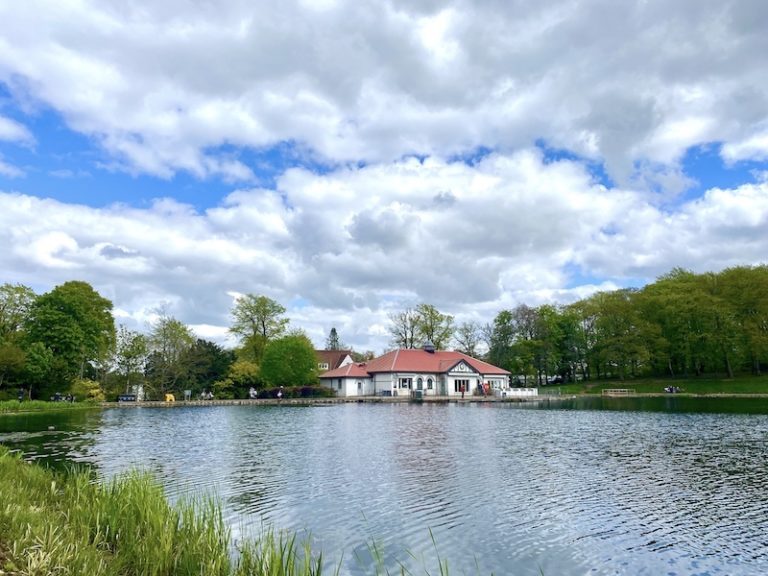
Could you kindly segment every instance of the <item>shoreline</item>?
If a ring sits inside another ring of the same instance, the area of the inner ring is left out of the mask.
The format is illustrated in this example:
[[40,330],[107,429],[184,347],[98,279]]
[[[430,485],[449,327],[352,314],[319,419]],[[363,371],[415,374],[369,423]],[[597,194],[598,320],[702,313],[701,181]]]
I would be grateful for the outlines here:
[[115,401],[69,405],[65,408],[52,404],[44,409],[4,411],[0,412],[0,416],[21,415],[94,409],[130,408],[167,408],[229,406],[314,406],[348,404],[401,404],[405,403],[424,404],[509,404],[534,403],[543,401],[552,402],[582,398],[676,398],[751,399],[768,399],[768,393],[699,393],[681,392],[676,394],[662,393],[641,393],[614,395],[586,394],[544,394],[536,396],[506,398],[473,396],[464,398],[449,396],[426,397],[417,401],[406,396],[396,397],[375,397],[371,396],[336,398],[305,398],[225,399],[180,401],[168,402],[163,401],[119,402]]
[[226,406],[275,406],[284,405],[293,406],[355,404],[400,404],[404,403],[445,404],[480,404],[499,403],[510,404],[566,400],[581,398],[656,398],[660,397],[673,398],[763,398],[768,399],[768,394],[746,393],[717,393],[701,394],[680,392],[675,394],[663,393],[642,393],[614,395],[584,394],[541,395],[532,397],[503,398],[495,397],[472,397],[460,398],[448,396],[425,397],[416,401],[408,397],[376,397],[370,396],[335,398],[318,398],[246,399],[199,400],[170,402],[158,401],[126,402],[105,402],[98,404],[103,408],[138,408],[142,407],[153,408]]

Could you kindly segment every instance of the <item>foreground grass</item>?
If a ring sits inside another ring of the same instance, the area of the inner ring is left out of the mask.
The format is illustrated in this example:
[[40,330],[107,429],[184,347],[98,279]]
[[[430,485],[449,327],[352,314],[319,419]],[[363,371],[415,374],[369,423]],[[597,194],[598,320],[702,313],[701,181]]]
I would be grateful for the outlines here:
[[559,390],[561,394],[595,394],[600,395],[604,389],[619,388],[628,388],[633,389],[640,394],[655,394],[664,393],[665,386],[676,386],[680,388],[682,393],[702,395],[733,395],[768,394],[768,375],[764,376],[740,376],[732,379],[709,377],[681,379],[656,379],[644,378],[640,379],[612,380],[572,384],[560,386],[550,386],[542,389],[555,391]]
[[0,401],[0,414],[9,414],[31,412],[53,412],[69,410],[91,409],[98,406],[91,402],[77,402],[73,403],[67,402],[54,402],[35,400],[27,400],[20,402],[17,400]]
[[[224,523],[219,505],[212,499],[187,500],[175,505],[169,504],[160,486],[148,474],[133,472],[103,484],[97,483],[85,472],[56,473],[37,464],[29,464],[0,445],[0,576],[321,576],[327,572],[322,555],[311,550],[309,544],[297,542],[295,535],[265,529],[260,539],[239,544],[234,555],[229,530]],[[369,572],[376,576],[404,576],[414,574],[401,564],[392,571],[386,568],[382,551],[374,543],[369,546],[373,563]],[[438,557],[434,576],[449,576],[448,563]],[[417,574],[430,576],[430,571],[422,567]],[[340,564],[329,572],[338,576]]]
[[132,473],[105,484],[93,483],[88,474],[80,472],[61,475],[34,464],[27,464],[0,446],[0,573],[17,576],[70,575],[109,576],[113,575],[180,576],[252,575],[279,576],[320,576],[322,569],[322,557],[313,557],[308,547],[299,547],[293,537],[269,532],[258,542],[244,544],[236,561],[231,558],[230,534],[223,522],[220,510],[213,500],[186,501],[172,507],[166,500],[162,488],[146,474]]

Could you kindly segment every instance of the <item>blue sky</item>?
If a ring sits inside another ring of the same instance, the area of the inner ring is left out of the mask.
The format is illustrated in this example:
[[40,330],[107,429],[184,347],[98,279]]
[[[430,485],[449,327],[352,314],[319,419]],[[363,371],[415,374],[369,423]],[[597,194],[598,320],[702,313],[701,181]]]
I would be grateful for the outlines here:
[[193,327],[199,335],[227,343],[228,312],[240,293],[263,293],[285,304],[292,322],[321,344],[332,326],[355,348],[380,351],[388,345],[387,315],[403,307],[427,301],[461,321],[490,322],[499,310],[521,304],[566,303],[598,291],[644,284],[677,266],[699,271],[765,263],[768,246],[768,67],[760,55],[768,50],[760,22],[768,23],[768,10],[761,1],[724,4],[699,0],[627,2],[620,7],[598,1],[550,0],[521,7],[490,2],[349,2],[342,0],[253,4],[227,0],[213,6],[182,0],[124,3],[106,1],[69,4],[34,0],[0,6],[0,260],[7,282],[22,282],[43,291],[69,279],[85,279],[114,301],[119,322],[144,330],[161,307]]

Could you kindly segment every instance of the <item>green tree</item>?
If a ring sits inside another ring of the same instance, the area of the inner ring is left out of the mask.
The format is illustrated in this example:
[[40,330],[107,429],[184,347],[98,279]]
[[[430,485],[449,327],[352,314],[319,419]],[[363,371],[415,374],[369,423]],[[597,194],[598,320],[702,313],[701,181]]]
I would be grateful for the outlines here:
[[147,362],[146,370],[148,382],[155,395],[160,397],[168,392],[179,392],[179,381],[185,376],[187,367],[183,361],[187,352],[195,343],[195,339],[190,328],[178,320],[169,316],[163,311],[158,319],[153,323],[148,341],[150,353]]
[[336,328],[332,327],[329,333],[328,337],[326,341],[326,350],[341,350],[342,346]]
[[690,374],[700,375],[709,369],[713,370],[720,365],[721,353],[717,332],[719,312],[717,308],[724,304],[723,300],[707,290],[702,278],[689,271],[677,268],[643,289],[641,301],[643,318],[658,325],[661,336],[660,342],[666,346],[665,350],[657,349],[653,352],[665,360],[670,375],[684,374],[687,378]]
[[281,304],[263,295],[247,294],[238,299],[232,311],[233,322],[230,331],[237,335],[243,340],[254,336],[259,336],[267,341],[280,337],[285,333],[289,320],[283,317],[286,310]]
[[454,320],[453,316],[440,313],[433,305],[423,303],[418,305],[415,311],[417,316],[417,332],[422,341],[418,344],[422,345],[430,341],[438,350],[447,348],[453,337],[454,331]]
[[432,343],[436,349],[445,349],[449,344],[454,334],[453,317],[441,313],[432,305],[421,303],[415,309],[407,308],[402,311],[389,314],[390,325],[389,329],[393,344],[399,348],[411,349],[420,347],[428,342]]
[[114,364],[116,371],[123,379],[126,392],[130,392],[130,386],[142,382],[145,364],[149,353],[149,346],[147,337],[140,333],[129,329],[121,325],[117,333],[117,340],[114,359]]
[[317,361],[313,345],[307,336],[300,332],[296,332],[269,342],[264,353],[260,373],[264,382],[271,386],[295,386],[312,385],[317,383]]
[[619,378],[623,380],[629,375],[636,376],[643,365],[647,365],[649,360],[648,341],[649,327],[643,318],[637,305],[637,291],[632,289],[624,289],[611,292],[598,293],[593,298],[598,310],[595,326],[596,338],[594,355],[599,373],[601,366],[604,372],[616,371]]
[[25,351],[26,361],[23,373],[23,381],[28,385],[30,398],[37,395],[53,380],[52,375],[54,368],[54,356],[52,351],[41,342],[34,342],[27,345]]
[[238,358],[231,364],[227,373],[226,377],[215,382],[213,387],[216,397],[226,398],[237,397],[247,397],[249,391],[251,387],[258,389],[262,386],[262,381],[260,375],[260,370],[258,364],[249,360]]
[[508,310],[501,310],[494,319],[489,331],[489,346],[488,359],[490,363],[510,371],[517,374],[521,373],[514,364],[515,358],[513,352],[513,345],[515,344],[516,338],[514,319],[512,312]]
[[768,265],[752,267],[738,267],[727,269],[719,274],[722,281],[722,296],[731,305],[737,327],[737,341],[732,344],[743,351],[744,362],[755,376],[761,374],[763,365],[768,364]]
[[26,337],[29,343],[40,342],[53,353],[53,368],[60,383],[67,383],[75,377],[83,377],[90,364],[97,362],[111,354],[115,340],[115,327],[112,312],[112,303],[98,294],[88,283],[80,281],[70,281],[56,287],[51,291],[38,297],[32,305],[26,327]]
[[22,373],[26,364],[26,354],[19,346],[12,342],[7,342],[0,341],[0,390],[2,388],[7,379],[11,380]]
[[28,320],[31,309],[36,297],[35,293],[29,288],[20,284],[13,285],[7,283],[0,286],[0,341],[18,340],[18,336],[22,331]]
[[215,382],[225,379],[234,360],[234,353],[224,349],[217,344],[203,339],[197,339],[194,344],[185,351],[182,356],[182,362],[186,368],[183,379],[185,389],[190,389],[195,396],[205,390],[213,390]]

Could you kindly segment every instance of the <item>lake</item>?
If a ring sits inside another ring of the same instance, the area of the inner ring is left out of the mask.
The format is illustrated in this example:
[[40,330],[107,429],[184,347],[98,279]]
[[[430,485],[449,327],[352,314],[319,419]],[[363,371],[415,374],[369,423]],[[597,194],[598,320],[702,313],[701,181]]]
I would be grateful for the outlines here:
[[372,548],[378,550],[387,566],[396,573],[401,563],[415,574],[440,574],[437,557],[447,560],[451,574],[539,575],[588,574],[706,575],[768,574],[768,403],[758,399],[699,399],[671,397],[634,399],[582,399],[528,404],[349,404],[322,406],[262,406],[112,409],[88,412],[0,417],[0,442],[24,451],[27,457],[52,463],[73,462],[91,464],[102,478],[136,467],[152,470],[172,498],[199,493],[216,494],[236,538],[258,535],[265,524],[301,532],[345,575],[373,574]]

